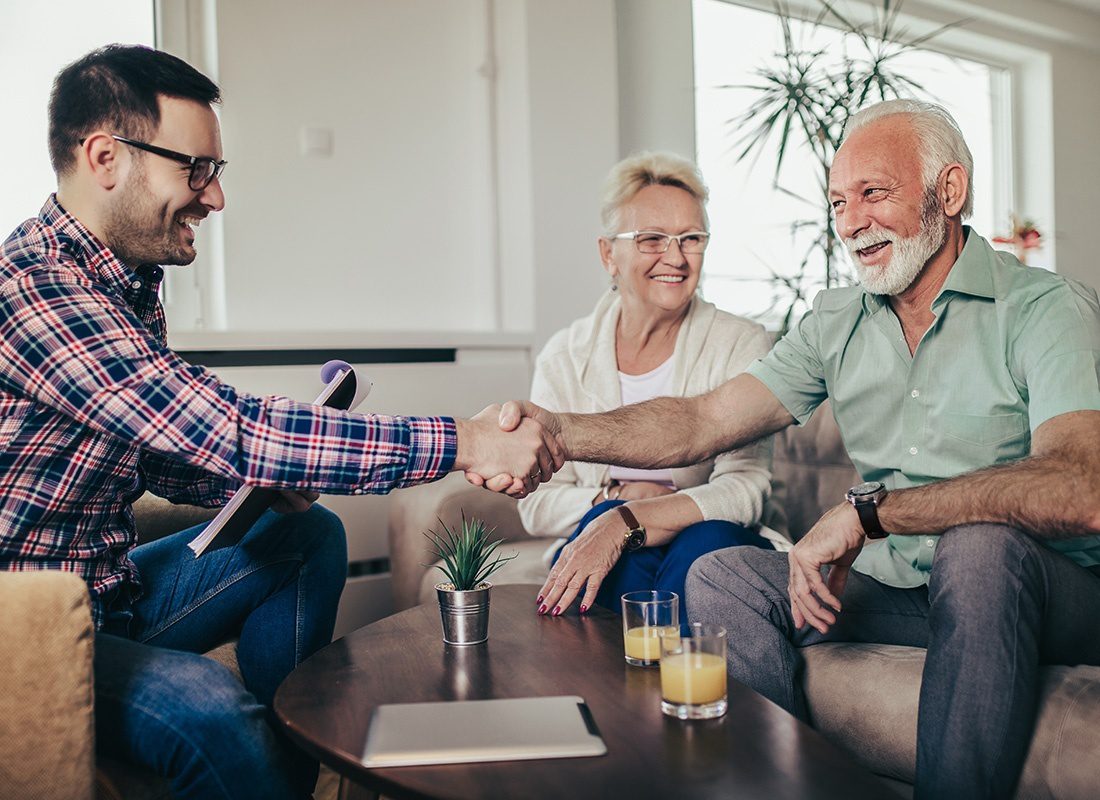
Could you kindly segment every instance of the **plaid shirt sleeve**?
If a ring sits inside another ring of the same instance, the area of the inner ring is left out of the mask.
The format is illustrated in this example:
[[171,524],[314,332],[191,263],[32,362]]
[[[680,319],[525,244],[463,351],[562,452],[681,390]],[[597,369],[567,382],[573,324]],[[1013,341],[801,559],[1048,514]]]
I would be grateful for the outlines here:
[[238,392],[202,368],[189,365],[156,340],[119,296],[70,271],[43,267],[7,283],[0,298],[0,382],[92,429],[132,442],[153,454],[149,461],[157,488],[179,497],[202,497],[215,486],[191,480],[196,474],[162,469],[167,458],[225,480],[266,487],[304,489],[328,493],[379,493],[439,477],[452,468],[457,449],[454,421],[444,417],[406,417],[352,414],[277,397],[257,397]]
[[147,490],[174,503],[210,507],[218,507],[226,504],[240,486],[240,481],[228,479],[152,451],[143,451],[140,460],[140,469]]

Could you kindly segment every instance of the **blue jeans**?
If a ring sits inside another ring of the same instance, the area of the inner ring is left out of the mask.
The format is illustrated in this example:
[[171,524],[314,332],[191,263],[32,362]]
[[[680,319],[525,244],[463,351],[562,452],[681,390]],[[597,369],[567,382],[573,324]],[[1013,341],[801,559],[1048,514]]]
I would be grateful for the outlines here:
[[[643,590],[668,590],[676,593],[680,599],[680,624],[688,624],[689,617],[685,595],[685,580],[689,569],[697,558],[715,550],[742,545],[771,549],[771,545],[754,531],[740,524],[716,520],[692,524],[682,529],[669,544],[624,553],[603,582],[597,594],[596,604],[621,615],[621,597],[624,593]],[[569,542],[580,536],[589,523],[604,513],[627,501],[607,500],[592,507],[580,521]],[[560,556],[560,549],[553,562]]]
[[[317,764],[291,745],[273,725],[272,702],[276,688],[298,663],[331,641],[339,598],[347,575],[346,541],[341,520],[321,506],[305,512],[285,515],[267,512],[237,546],[210,551],[197,559],[186,546],[202,525],[138,547],[130,554],[142,578],[143,594],[132,602],[120,591],[110,601],[105,626],[96,634],[94,664],[96,737],[98,754],[147,767],[170,781],[176,798],[295,798],[309,795],[317,778]],[[233,637],[239,637],[237,655],[244,685],[224,666],[200,654]]]
[[740,549],[716,552],[698,561],[688,577],[687,590],[694,612],[703,620],[736,629],[739,646],[728,649],[729,674],[805,721],[809,721],[802,685],[800,648],[828,641],[869,642],[927,648],[919,699],[915,798],[1007,798],[1013,795],[1032,735],[1039,699],[1040,664],[1100,664],[1100,638],[1096,634],[1096,620],[1100,618],[1100,567],[1085,569],[1021,531],[997,524],[964,525],[947,531],[938,543],[928,587],[893,588],[853,570],[842,597],[843,611],[825,636],[807,626],[800,630],[793,625],[787,591],[787,554]]

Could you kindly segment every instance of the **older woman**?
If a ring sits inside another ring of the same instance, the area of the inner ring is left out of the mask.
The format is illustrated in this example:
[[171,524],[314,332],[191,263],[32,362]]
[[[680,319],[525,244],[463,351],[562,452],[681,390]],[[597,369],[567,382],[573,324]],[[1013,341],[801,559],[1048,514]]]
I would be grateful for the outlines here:
[[[657,397],[701,394],[728,380],[768,351],[771,342],[761,325],[718,310],[696,294],[707,243],[706,189],[694,164],[669,154],[641,154],[617,164],[609,176],[602,216],[605,234],[598,239],[600,258],[612,284],[592,313],[552,336],[538,358],[530,398],[552,411],[599,412]],[[584,614],[593,602],[618,612],[622,593],[642,589],[669,589],[683,598],[685,576],[693,560],[712,550],[738,545],[770,546],[759,526],[771,488],[767,454],[749,449],[721,454],[712,460],[677,470],[643,470],[568,461],[550,482],[518,503],[527,532],[537,536],[570,538],[553,556],[556,563],[538,598],[538,613],[561,614],[563,607],[547,608],[543,600],[554,580],[587,579],[579,611]],[[645,545],[634,550],[623,539],[632,525],[617,506],[625,506],[647,531]],[[681,616],[685,622],[688,614],[681,599]]]

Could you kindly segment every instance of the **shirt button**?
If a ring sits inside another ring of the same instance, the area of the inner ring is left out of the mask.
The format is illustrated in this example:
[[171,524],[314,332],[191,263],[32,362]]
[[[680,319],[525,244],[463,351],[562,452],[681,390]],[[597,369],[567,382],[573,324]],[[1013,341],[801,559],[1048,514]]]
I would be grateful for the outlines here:
[[142,283],[140,280],[136,280],[131,283],[131,288],[135,289],[139,289],[142,288]]
[[920,396],[920,391],[917,389],[913,389],[911,392],[911,396],[912,398],[916,398]]
[[364,492],[364,490],[360,488],[355,488],[352,493],[355,495],[362,495]]
[[934,547],[934,540],[930,538],[926,540],[926,546],[930,548]]
[[919,451],[917,447],[914,446],[909,448],[909,454],[912,455],[917,455]]

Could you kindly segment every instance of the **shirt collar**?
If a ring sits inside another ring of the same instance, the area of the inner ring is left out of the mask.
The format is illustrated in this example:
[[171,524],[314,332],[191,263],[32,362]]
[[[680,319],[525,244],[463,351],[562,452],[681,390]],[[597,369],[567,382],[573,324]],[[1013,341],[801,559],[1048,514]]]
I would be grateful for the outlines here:
[[[993,250],[983,237],[973,232],[971,226],[963,225],[965,242],[963,249],[950,270],[944,283],[932,304],[933,309],[943,305],[948,301],[947,293],[964,294],[987,298],[994,298],[995,294],[992,270],[994,262]],[[862,297],[864,310],[870,316],[888,305],[886,296],[874,295],[864,291]]]
[[994,261],[992,249],[982,237],[974,233],[970,226],[963,226],[965,241],[963,249],[953,266],[933,303],[933,307],[946,301],[945,294],[950,292],[992,299],[995,295],[992,270]]
[[135,289],[156,290],[163,275],[163,270],[157,265],[143,265],[135,271],[128,267],[82,223],[63,208],[57,199],[56,194],[50,194],[40,212],[39,218],[47,225],[58,232],[61,246],[69,252],[80,265],[91,272],[101,281],[132,303]]

